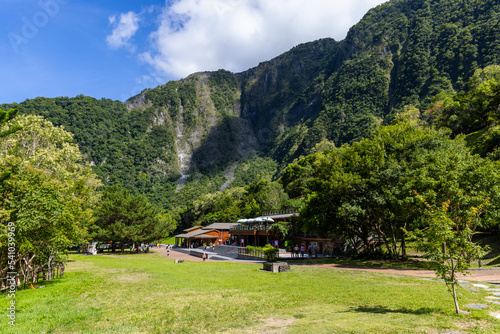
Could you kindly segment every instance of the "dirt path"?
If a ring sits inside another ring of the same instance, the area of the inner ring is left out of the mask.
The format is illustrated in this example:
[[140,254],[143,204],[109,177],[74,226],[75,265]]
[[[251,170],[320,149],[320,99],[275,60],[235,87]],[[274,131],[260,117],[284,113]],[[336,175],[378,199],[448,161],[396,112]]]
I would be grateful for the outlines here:
[[[420,277],[436,278],[434,271],[428,270],[397,269],[391,268],[382,268],[364,267],[344,265],[334,264],[309,265],[309,266],[324,268],[329,268],[347,270],[356,270],[388,274],[397,275],[406,275]],[[500,284],[500,269],[476,269],[471,271],[471,275],[461,276],[458,278],[462,280],[486,282],[496,284]]]

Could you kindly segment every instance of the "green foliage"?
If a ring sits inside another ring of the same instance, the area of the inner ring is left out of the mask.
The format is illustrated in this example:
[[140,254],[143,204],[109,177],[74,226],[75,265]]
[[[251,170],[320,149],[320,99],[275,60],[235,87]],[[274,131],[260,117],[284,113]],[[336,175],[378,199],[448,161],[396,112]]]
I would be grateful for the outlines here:
[[264,246],[264,247],[262,250],[265,256],[267,262],[275,262],[277,257],[278,249],[268,244]]
[[[495,163],[471,154],[462,137],[451,140],[448,131],[420,127],[417,122],[402,121],[390,126],[380,127],[373,136],[350,146],[345,145],[338,149],[315,154],[300,160],[286,168],[280,181],[290,196],[305,197],[305,205],[299,215],[307,231],[320,235],[326,234],[360,241],[366,249],[373,249],[373,238],[383,240],[390,257],[405,256],[405,239],[402,229],[411,230],[423,223],[420,218],[422,208],[416,203],[413,189],[430,199],[447,198],[451,201],[450,212],[465,221],[468,214],[464,207],[479,206],[485,197],[491,197],[493,207],[499,208],[498,192],[500,180]],[[496,209],[475,223],[485,226],[496,224]]]
[[[433,108],[429,113],[428,117],[439,126],[445,126],[453,130],[454,135],[461,133],[468,134],[482,129],[491,127],[499,123],[500,119],[499,107],[500,105],[500,66],[490,66],[483,69],[477,69],[469,82],[469,89],[468,93],[462,92],[454,95],[436,103]],[[482,144],[487,146],[489,144]]]
[[[7,111],[0,109],[0,126],[2,126],[6,123],[18,115],[18,109],[11,109]],[[6,131],[0,132],[0,138],[6,137],[7,136],[21,129],[21,127],[11,127]]]
[[[8,262],[8,245],[15,244],[15,253],[10,260],[16,261],[15,270],[11,267],[9,271],[19,271],[24,284],[31,281],[39,268],[44,268],[47,279],[51,279],[54,267],[64,261],[67,248],[76,243],[85,242],[86,230],[92,220],[92,210],[99,197],[95,192],[100,183],[88,165],[81,164],[81,155],[77,146],[71,143],[72,135],[39,116],[18,116],[3,127],[2,132],[11,132],[10,136],[0,139],[0,169],[13,171],[11,177],[0,184],[0,231],[0,259],[5,266]],[[0,272],[5,272],[10,268],[2,267]],[[12,128],[22,129],[12,134]],[[13,232],[13,237],[6,232]]]
[[[473,151],[496,160],[499,155],[496,124],[498,116],[498,80],[495,67],[486,67],[500,62],[500,27],[497,23],[500,5],[491,1],[413,0],[387,2],[370,10],[359,23],[352,27],[344,40],[339,42],[327,38],[299,45],[279,56],[244,72],[235,74],[223,70],[193,74],[184,79],[146,90],[124,103],[104,99],[98,100],[80,95],[76,97],[38,98],[0,107],[7,110],[17,108],[21,114],[40,115],[71,132],[82,153],[82,159],[92,164],[93,170],[106,186],[117,185],[128,189],[135,194],[145,194],[151,201],[178,213],[191,201],[202,195],[225,189],[227,179],[234,177],[231,187],[244,187],[256,180],[274,178],[290,163],[309,154],[329,151],[374,135],[381,124],[389,124],[410,105],[423,111],[431,102],[437,112],[426,118],[433,124],[450,127],[454,135],[484,131],[484,139]],[[283,184],[294,193],[292,197],[306,196],[309,178],[298,177]],[[308,174],[311,168],[304,163],[296,172]],[[465,89],[467,80],[472,76],[469,92],[454,94]],[[177,183],[181,174],[190,175],[186,183]],[[254,203],[261,208],[267,206],[257,196]],[[250,199],[248,211],[256,212],[256,208]],[[249,157],[255,150],[257,158]],[[223,214],[221,218],[235,215]]]
[[284,208],[288,200],[288,196],[284,191],[280,183],[264,180],[256,181],[246,187],[236,187],[203,195],[191,202],[181,213],[183,228],[199,225],[205,226],[215,222],[234,222],[243,217],[255,217],[259,215],[264,211],[275,210]]
[[[18,111],[17,109],[10,109],[9,111],[5,111],[1,109],[0,110],[0,126],[2,126],[7,122],[12,119],[17,115]],[[7,130],[2,132],[0,132],[0,139],[9,135],[21,129],[20,127],[12,127]],[[7,170],[3,170],[0,174],[0,183],[10,176],[11,172],[11,171]]]
[[[389,125],[395,115],[411,104],[420,109],[425,109],[435,95],[442,92],[452,93],[466,88],[467,81],[478,68],[500,63],[500,28],[497,24],[497,14],[500,10],[500,5],[486,0],[467,2],[426,0],[422,1],[394,1],[383,4],[369,11],[360,22],[351,28],[345,40],[338,44],[342,52],[330,54],[331,64],[329,70],[317,76],[309,89],[302,90],[300,100],[307,101],[309,106],[315,106],[314,112],[299,103],[299,99],[291,100],[290,109],[302,107],[292,115],[303,113],[304,118],[294,116],[293,120],[302,121],[298,124],[288,123],[283,132],[276,137],[271,152],[282,168],[288,163],[308,153],[313,146],[325,138],[335,143],[337,147],[369,137],[382,121]],[[268,119],[254,121],[260,126],[274,123]],[[473,126],[474,122],[463,124]],[[289,110],[287,106],[279,109]]]
[[219,70],[219,71],[211,73],[209,80],[209,86],[211,89],[211,93],[210,97],[214,104],[216,109],[224,115],[228,115],[232,113],[236,106],[238,85],[235,76],[231,72],[223,70]]
[[276,172],[278,167],[278,163],[274,160],[268,157],[252,156],[247,159],[240,161],[237,166],[234,173],[234,179],[231,183],[231,187],[243,187],[250,184],[256,180],[265,179],[269,181]]
[[471,207],[467,219],[463,221],[462,217],[457,217],[454,213],[449,210],[451,202],[448,200],[442,203],[441,208],[435,208],[426,202],[424,198],[417,194],[420,200],[426,205],[427,209],[425,218],[427,223],[425,229],[418,229],[413,232],[408,232],[408,235],[416,241],[418,249],[424,252],[426,258],[434,262],[436,275],[443,279],[451,292],[454,300],[456,312],[459,313],[460,311],[456,289],[459,285],[458,278],[459,273],[465,275],[468,271],[471,261],[478,260],[486,254],[486,250],[472,241],[472,239],[477,221],[487,205],[488,199],[477,207]]
[[152,108],[140,109],[135,109],[129,112],[122,102],[104,99],[98,100],[81,95],[74,98],[60,97],[52,99],[40,98],[25,101],[15,105],[21,114],[35,114],[43,116],[57,126],[63,126],[65,130],[72,133],[72,137],[79,147],[82,154],[81,158],[93,165],[92,169],[106,185],[118,185],[125,186],[137,193],[146,193],[156,202],[162,203],[166,198],[160,193],[172,194],[176,188],[171,183],[171,178],[175,178],[177,171],[173,144],[174,136],[172,130],[166,127],[149,126],[154,113]]
[[123,250],[123,244],[128,243],[147,243],[158,240],[166,236],[175,229],[175,223],[169,215],[164,213],[161,209],[150,203],[144,195],[134,195],[125,189],[114,186],[103,192],[100,206],[96,210],[95,214],[96,218],[95,224],[92,228],[92,236],[93,240],[108,243],[109,241],[120,242]]
[[284,241],[290,237],[295,237],[288,234],[291,230],[291,223],[289,222],[280,221],[273,223],[273,224],[270,229],[280,240]]

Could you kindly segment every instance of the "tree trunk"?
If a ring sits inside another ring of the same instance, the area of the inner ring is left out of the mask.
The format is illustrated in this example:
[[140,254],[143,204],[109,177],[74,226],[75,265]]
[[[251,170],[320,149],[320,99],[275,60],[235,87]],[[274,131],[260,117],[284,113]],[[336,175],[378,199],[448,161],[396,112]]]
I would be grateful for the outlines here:
[[395,229],[393,225],[391,225],[391,229],[392,247],[392,252],[391,257],[392,259],[396,259],[398,255],[397,246],[397,238]]
[[458,315],[460,312],[459,305],[458,303],[456,291],[454,282],[453,284],[452,282],[452,293],[454,301],[456,312]]
[[61,277],[63,277],[65,270],[65,266],[63,262],[61,262],[60,265],[60,273]]
[[403,259],[407,259],[406,248],[405,236],[404,231],[402,231],[401,244],[401,255]]

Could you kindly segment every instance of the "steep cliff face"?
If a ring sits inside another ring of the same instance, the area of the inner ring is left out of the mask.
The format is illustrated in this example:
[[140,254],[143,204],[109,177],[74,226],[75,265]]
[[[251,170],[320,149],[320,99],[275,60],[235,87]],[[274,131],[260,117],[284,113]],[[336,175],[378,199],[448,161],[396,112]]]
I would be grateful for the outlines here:
[[256,150],[259,145],[250,121],[241,116],[240,100],[241,92],[235,76],[227,71],[194,73],[187,78],[176,82],[171,82],[153,89],[149,89],[130,99],[126,103],[130,111],[137,109],[148,109],[152,111],[151,126],[165,126],[175,134],[174,144],[176,157],[175,163],[168,167],[168,174],[178,177],[179,181],[177,187],[178,192],[191,176],[197,173],[206,173],[214,169],[218,170],[225,169],[240,159],[249,155]]
[[226,175],[224,187],[230,186],[232,171],[237,167],[239,161],[260,152],[265,155],[269,152],[277,138],[291,127],[302,123],[319,113],[321,84],[314,86],[314,80],[321,75],[327,75],[341,63],[338,58],[341,51],[338,43],[331,39],[326,39],[301,45],[282,55],[245,72],[235,74],[225,71],[197,73],[177,82],[171,82],[153,89],[149,89],[125,102],[130,111],[137,109],[152,111],[151,126],[165,126],[175,134],[175,143],[176,163],[165,167],[169,173],[180,178],[177,188],[178,192],[191,175],[202,174],[218,171]]

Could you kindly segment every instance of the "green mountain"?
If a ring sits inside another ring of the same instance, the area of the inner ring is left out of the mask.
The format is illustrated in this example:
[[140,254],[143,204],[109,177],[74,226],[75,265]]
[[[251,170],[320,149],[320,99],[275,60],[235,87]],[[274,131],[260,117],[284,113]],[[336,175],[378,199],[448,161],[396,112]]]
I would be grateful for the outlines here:
[[20,112],[40,114],[75,134],[75,140],[106,184],[120,184],[137,192],[142,192],[168,208],[183,205],[202,194],[248,183],[257,178],[269,178],[279,173],[288,163],[301,156],[311,153],[319,142],[333,143],[337,146],[358,140],[369,135],[377,125],[388,122],[407,105],[412,105],[424,111],[437,93],[466,90],[468,81],[476,69],[500,63],[500,3],[486,0],[469,1],[455,0],[393,0],[369,11],[359,23],[352,27],[343,41],[324,39],[300,45],[277,57],[241,73],[232,73],[223,70],[193,74],[182,80],[169,82],[153,89],[147,89],[123,103],[104,99],[98,100],[85,96],[54,98],[38,98],[13,105],[2,105],[2,109],[19,108]]

